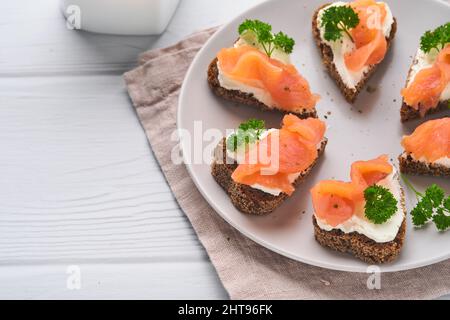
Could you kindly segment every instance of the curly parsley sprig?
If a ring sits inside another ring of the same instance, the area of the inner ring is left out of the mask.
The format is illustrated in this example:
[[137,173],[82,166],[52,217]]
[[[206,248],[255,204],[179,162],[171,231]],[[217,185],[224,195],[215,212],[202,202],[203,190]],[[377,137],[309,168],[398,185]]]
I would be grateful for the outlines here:
[[422,35],[420,45],[421,50],[426,53],[430,52],[433,49],[440,50],[448,43],[450,43],[450,21],[432,31],[427,31]]
[[378,185],[372,185],[365,189],[364,193],[364,197],[366,201],[365,208],[365,214],[367,218],[371,221],[376,224],[381,224],[387,221],[393,215],[397,212],[397,201],[389,189]]
[[265,123],[263,120],[253,119],[249,119],[248,121],[241,123],[236,131],[228,137],[226,142],[227,146],[227,149],[233,152],[240,146],[243,145],[250,144],[258,140],[265,129]]
[[418,201],[415,207],[412,209],[411,213],[413,224],[417,227],[422,227],[430,221],[433,221],[439,231],[444,231],[450,228],[450,196],[445,197],[445,193],[442,188],[435,184],[432,185],[427,188],[424,193],[419,192],[403,174],[402,178],[405,183],[415,194]]
[[270,24],[263,22],[259,20],[251,20],[247,19],[239,26],[238,30],[240,35],[244,35],[248,33],[253,33],[256,37],[256,39],[263,49],[270,58],[275,49],[278,49],[288,54],[292,52],[295,44],[294,40],[281,31],[276,34],[272,34],[272,27]]
[[357,13],[349,6],[332,6],[325,10],[322,17],[321,26],[325,28],[324,36],[325,40],[330,41],[334,41],[338,40],[342,38],[342,32],[348,35],[349,38],[354,42],[353,38],[350,33],[350,29],[355,28],[359,24],[360,20]]

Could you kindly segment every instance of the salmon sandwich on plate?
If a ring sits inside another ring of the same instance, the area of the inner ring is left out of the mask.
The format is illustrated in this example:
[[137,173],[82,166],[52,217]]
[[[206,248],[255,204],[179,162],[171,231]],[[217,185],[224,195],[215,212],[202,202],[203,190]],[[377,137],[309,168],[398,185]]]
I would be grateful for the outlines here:
[[450,177],[450,117],[439,119],[431,120],[424,123],[417,127],[411,135],[404,136],[401,143],[405,151],[399,157],[400,171],[405,174],[424,175],[430,175],[444,177]]
[[295,41],[282,32],[272,33],[272,26],[258,20],[246,20],[239,27],[239,37],[232,47],[221,49],[210,64],[208,70],[207,78],[210,87],[215,94],[227,100],[268,110],[276,110],[286,113],[292,113],[301,118],[317,117],[315,106],[320,97],[316,94],[312,93],[308,82],[290,61],[290,56],[295,45]]
[[288,197],[293,194],[296,188],[309,174],[319,158],[323,154],[327,141],[324,135],[326,127],[324,122],[316,118],[301,119],[292,113],[284,116],[280,129],[266,129],[263,120],[251,119],[243,123],[235,130],[221,141],[215,149],[211,172],[213,177],[229,196],[234,206],[243,213],[258,215],[268,214],[277,208]]
[[322,245],[341,252],[348,252],[368,263],[383,263],[393,261],[399,254],[404,242],[406,225],[406,210],[404,202],[404,194],[400,184],[396,170],[385,154],[377,158],[366,161],[356,161],[351,166],[351,181],[347,182],[332,180],[321,181],[311,189],[312,200],[314,209],[313,221],[315,238]]
[[336,82],[345,98],[348,102],[353,103],[361,90],[384,58],[396,33],[397,24],[387,3],[370,0],[358,0],[351,2],[336,2],[323,5],[314,13],[312,24],[314,38],[322,56],[323,62],[331,76]]
[[436,112],[445,108],[450,107],[450,21],[432,31],[425,32],[421,38],[420,45],[409,71],[405,88],[401,90],[403,101],[400,112],[402,122],[419,117],[423,117],[427,114]]

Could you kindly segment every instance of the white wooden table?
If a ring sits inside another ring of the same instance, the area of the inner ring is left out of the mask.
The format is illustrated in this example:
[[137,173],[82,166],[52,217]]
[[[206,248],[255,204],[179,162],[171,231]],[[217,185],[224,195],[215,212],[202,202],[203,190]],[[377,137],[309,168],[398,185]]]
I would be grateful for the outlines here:
[[161,37],[134,37],[101,35],[67,30],[56,0],[0,1],[0,298],[19,299],[163,298],[228,298],[226,293],[189,223],[177,205],[152,154],[143,131],[135,115],[122,81],[122,73],[132,68],[139,53],[150,48],[162,47],[174,43],[194,31],[223,23],[260,0],[225,1],[221,0],[183,0],[167,31]]

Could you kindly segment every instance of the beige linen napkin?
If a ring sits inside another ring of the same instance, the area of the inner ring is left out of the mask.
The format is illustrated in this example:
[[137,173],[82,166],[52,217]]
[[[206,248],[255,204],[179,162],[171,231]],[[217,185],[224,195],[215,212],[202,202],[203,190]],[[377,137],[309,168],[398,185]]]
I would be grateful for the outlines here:
[[397,299],[412,299],[433,298],[450,293],[450,260],[426,267],[402,272],[381,274],[381,289],[368,290],[367,285],[368,274],[332,271],[297,262],[268,250],[245,237],[225,222],[207,203],[196,188],[184,165],[176,165],[171,162],[171,151],[176,143],[168,139],[176,127],[177,104],[179,91],[185,74],[193,58],[202,44],[213,34],[215,28],[197,33],[171,47],[149,51],[142,54],[139,60],[140,66],[124,75],[131,99],[157,159],[180,206],[188,217],[215,267],[222,282],[232,299]]

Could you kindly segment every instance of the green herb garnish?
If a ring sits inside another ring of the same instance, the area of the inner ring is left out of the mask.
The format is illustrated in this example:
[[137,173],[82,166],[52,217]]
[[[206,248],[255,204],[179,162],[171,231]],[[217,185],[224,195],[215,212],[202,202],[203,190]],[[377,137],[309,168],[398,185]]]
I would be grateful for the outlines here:
[[357,13],[349,6],[333,6],[326,9],[322,17],[321,26],[325,28],[324,36],[325,40],[330,41],[335,41],[342,38],[342,32],[346,33],[353,42],[353,39],[350,33],[350,29],[355,28],[359,23],[359,18]]
[[423,52],[428,53],[433,49],[440,50],[448,43],[450,43],[450,21],[432,31],[426,31],[421,38],[420,47]]
[[263,22],[259,20],[251,20],[247,19],[240,25],[238,30],[240,35],[242,36],[248,33],[253,33],[256,37],[256,39],[263,49],[270,58],[275,49],[281,50],[288,54],[292,53],[295,41],[282,32],[278,32],[275,36],[272,32],[272,27],[270,24]]
[[261,133],[265,130],[265,123],[263,120],[253,119],[249,119],[248,121],[241,123],[235,133],[231,134],[228,138],[226,142],[227,146],[227,149],[234,152],[240,146],[244,144],[250,144],[256,141],[260,138]]
[[416,195],[418,202],[411,212],[412,220],[413,224],[417,227],[421,227],[428,223],[430,220],[434,222],[439,231],[444,231],[450,227],[450,196],[445,197],[445,193],[442,188],[435,184],[432,185],[427,188],[424,193],[417,191],[408,179],[404,176],[401,176],[406,184]]
[[381,224],[387,221],[397,210],[397,201],[389,189],[378,185],[373,185],[365,189],[364,193],[364,197],[366,201],[365,208],[365,214],[367,218],[371,221],[376,224]]

